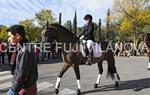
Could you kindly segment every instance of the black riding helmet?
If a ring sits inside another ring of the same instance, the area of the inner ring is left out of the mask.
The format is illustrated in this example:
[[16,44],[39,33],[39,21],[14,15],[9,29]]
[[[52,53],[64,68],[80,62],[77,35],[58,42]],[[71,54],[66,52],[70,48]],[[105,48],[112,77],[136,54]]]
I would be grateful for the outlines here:
[[84,20],[90,19],[91,21],[93,19],[92,15],[88,14],[86,16],[85,14]]

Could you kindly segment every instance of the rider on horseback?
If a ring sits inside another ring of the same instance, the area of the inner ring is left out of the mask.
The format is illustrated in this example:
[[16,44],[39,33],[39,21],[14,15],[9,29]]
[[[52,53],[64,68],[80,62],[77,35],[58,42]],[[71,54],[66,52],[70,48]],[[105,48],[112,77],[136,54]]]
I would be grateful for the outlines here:
[[93,51],[89,50],[88,44],[90,47],[93,42],[94,40],[95,42],[94,33],[94,25],[92,21],[93,18],[92,17],[90,14],[87,14],[84,18],[84,19],[86,22],[85,26],[84,24],[84,29],[83,33],[81,33],[79,37],[80,37],[80,40],[82,44],[83,42],[85,46],[88,47],[88,52],[86,52],[86,55],[88,60],[86,62],[87,65],[91,65],[92,61],[91,63],[92,53],[92,52]]

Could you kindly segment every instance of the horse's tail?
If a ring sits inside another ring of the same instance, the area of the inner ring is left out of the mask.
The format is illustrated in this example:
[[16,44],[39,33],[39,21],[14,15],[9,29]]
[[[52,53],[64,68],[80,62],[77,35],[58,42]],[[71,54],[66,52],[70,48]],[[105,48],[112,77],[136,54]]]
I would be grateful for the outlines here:
[[[106,53],[105,57],[108,63],[107,77],[112,77],[110,78],[114,79],[114,73],[117,73],[115,63],[114,52],[111,50],[106,50],[109,44],[109,42],[103,39],[99,42],[101,42],[101,47],[103,51],[106,51],[105,55]],[[117,75],[118,79],[120,79],[118,73]]]
[[[107,59],[108,64],[107,77],[112,77],[110,78],[114,79],[114,73],[118,73],[116,71],[115,61],[114,57],[114,53],[112,51],[108,51],[109,55],[108,61]],[[118,75],[118,77],[119,77],[119,76]]]

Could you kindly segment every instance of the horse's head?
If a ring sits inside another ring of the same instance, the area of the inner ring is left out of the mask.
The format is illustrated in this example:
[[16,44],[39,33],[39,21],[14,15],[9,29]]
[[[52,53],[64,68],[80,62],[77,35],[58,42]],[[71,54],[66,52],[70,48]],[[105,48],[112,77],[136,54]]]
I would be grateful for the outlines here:
[[55,27],[50,26],[48,22],[47,23],[45,28],[44,26],[44,30],[42,32],[42,42],[46,42],[50,43],[54,41],[55,40],[57,39],[55,39],[57,30]]

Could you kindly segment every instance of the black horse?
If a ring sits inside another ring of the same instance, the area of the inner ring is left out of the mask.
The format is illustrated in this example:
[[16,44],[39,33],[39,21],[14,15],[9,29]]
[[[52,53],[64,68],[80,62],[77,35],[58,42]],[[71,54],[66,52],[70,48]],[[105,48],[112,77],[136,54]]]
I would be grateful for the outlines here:
[[[76,76],[78,88],[77,93],[77,95],[80,95],[80,88],[81,90],[80,83],[80,74],[79,65],[81,65],[85,64],[85,59],[81,53],[80,50],[80,45],[78,37],[76,37],[73,33],[62,26],[57,24],[53,24],[49,25],[47,22],[47,25],[42,33],[42,41],[50,43],[55,40],[58,42],[56,43],[61,43],[62,53],[62,58],[64,63],[63,67],[58,76],[55,87],[56,94],[60,93],[59,92],[60,81],[65,72],[67,71],[69,67],[73,67]],[[102,52],[102,57],[92,58],[92,64],[97,63],[99,71],[98,77],[96,83],[95,82],[94,87],[97,88],[100,83],[100,80],[102,76],[103,70],[102,63],[105,59],[108,63],[108,76],[112,76],[110,77],[115,80],[115,86],[118,87],[119,85],[118,81],[120,80],[119,76],[116,69],[115,62],[114,53],[110,50],[109,50],[105,52]],[[104,41],[101,43],[102,49],[102,50],[106,50],[108,43]],[[72,51],[67,52],[64,50],[68,50],[69,49]],[[70,44],[72,45],[71,49],[69,48]],[[74,51],[77,47],[77,51],[75,53]]]

